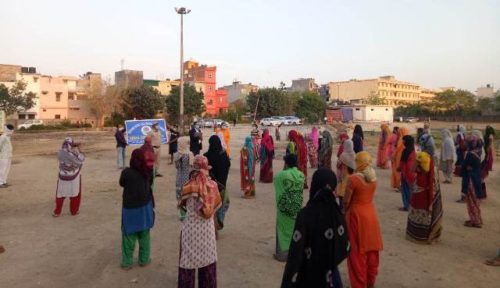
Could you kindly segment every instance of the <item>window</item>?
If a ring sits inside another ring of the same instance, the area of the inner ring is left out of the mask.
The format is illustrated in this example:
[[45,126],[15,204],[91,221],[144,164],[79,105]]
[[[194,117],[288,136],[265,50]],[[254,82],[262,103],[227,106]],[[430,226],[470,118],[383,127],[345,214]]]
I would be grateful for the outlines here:
[[61,115],[60,114],[56,114],[55,117],[55,119],[61,119]]
[[76,100],[75,97],[75,93],[71,92],[69,92],[68,95],[68,100]]
[[356,111],[360,111],[360,108],[356,108]]
[[219,98],[220,101],[218,102],[222,103],[223,101],[222,97]]
[[44,95],[48,94],[48,91],[42,91],[43,96]]
[[373,107],[371,110],[372,111],[374,111]]
[[388,108],[386,108],[385,111],[388,111]]
[[29,114],[28,117],[28,119],[35,119],[35,114]]
[[41,110],[44,112],[46,112],[46,109]]
[[61,96],[62,92],[56,92],[56,102],[60,102],[61,100]]
[[208,76],[208,78],[212,78],[212,73],[209,73]]

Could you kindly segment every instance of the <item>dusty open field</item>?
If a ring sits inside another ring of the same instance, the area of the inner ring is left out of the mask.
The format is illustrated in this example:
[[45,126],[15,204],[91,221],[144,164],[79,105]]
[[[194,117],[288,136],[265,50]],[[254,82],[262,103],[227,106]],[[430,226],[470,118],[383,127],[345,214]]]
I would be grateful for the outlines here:
[[[163,156],[161,170],[165,177],[159,178],[156,187],[156,223],[152,233],[152,264],[144,268],[136,266],[130,271],[122,271],[119,266],[121,254],[121,234],[120,230],[121,190],[118,184],[119,172],[116,167],[114,139],[111,132],[83,132],[59,133],[18,134],[13,137],[14,159],[9,180],[11,187],[0,190],[0,243],[8,250],[0,256],[0,287],[176,287],[179,231],[175,198],[175,168],[167,163],[167,146],[163,147]],[[389,189],[389,170],[378,170],[379,186],[376,199],[384,240],[385,249],[382,253],[377,287],[498,287],[500,280],[500,268],[487,267],[482,261],[493,256],[500,243],[500,185],[499,174],[500,166],[496,165],[495,170],[487,181],[489,197],[482,207],[485,226],[481,229],[466,228],[462,224],[467,216],[465,204],[454,203],[459,195],[459,179],[451,185],[443,185],[444,229],[440,244],[430,246],[420,246],[405,240],[406,214],[397,210],[401,203],[401,195]],[[239,149],[250,128],[246,126],[239,126],[233,129],[231,146],[233,150],[232,163],[228,187],[231,199],[226,225],[218,241],[218,275],[219,287],[279,287],[284,265],[273,260],[275,209],[272,185],[257,184],[257,198],[252,200],[240,199],[239,184]],[[57,170],[56,152],[67,133],[83,143],[87,158],[83,172],[83,194],[80,216],[69,216],[69,201],[65,203],[63,215],[59,218],[52,218]],[[274,165],[275,173],[282,168],[281,157],[285,143],[281,141]],[[345,262],[340,267],[345,285],[349,286]],[[433,127],[454,126],[449,124],[433,124]],[[371,146],[366,149],[374,154],[375,147]],[[206,140],[210,132],[205,130]]]

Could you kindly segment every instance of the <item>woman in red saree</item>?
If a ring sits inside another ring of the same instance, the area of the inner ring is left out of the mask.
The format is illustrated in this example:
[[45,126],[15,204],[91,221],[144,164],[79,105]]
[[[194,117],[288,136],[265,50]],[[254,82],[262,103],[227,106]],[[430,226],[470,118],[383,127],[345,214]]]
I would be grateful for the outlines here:
[[438,241],[441,234],[442,210],[441,194],[439,184],[436,180],[434,165],[432,158],[427,152],[419,152],[416,157],[417,163],[416,173],[417,173],[415,185],[412,190],[406,233],[406,238],[413,242],[421,244],[432,244]]
[[297,168],[303,173],[305,177],[304,188],[308,188],[307,181],[307,149],[306,144],[303,137],[295,130],[290,130],[288,135],[289,143],[286,150],[286,155],[293,154],[297,156],[298,162]]
[[268,129],[264,129],[260,146],[259,157],[261,165],[260,174],[260,182],[265,183],[273,183],[273,169],[272,164],[274,157],[274,144],[272,136],[270,134]]
[[388,151],[390,147],[390,142],[391,132],[388,124],[382,124],[381,127],[381,134],[379,140],[378,146],[377,161],[377,167],[381,168],[382,169],[389,169],[389,162]]

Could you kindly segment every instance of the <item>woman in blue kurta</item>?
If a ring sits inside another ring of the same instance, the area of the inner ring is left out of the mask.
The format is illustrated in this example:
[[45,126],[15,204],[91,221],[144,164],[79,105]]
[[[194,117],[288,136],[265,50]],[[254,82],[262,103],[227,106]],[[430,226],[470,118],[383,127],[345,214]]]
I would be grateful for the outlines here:
[[121,267],[126,270],[131,269],[133,262],[133,256],[136,242],[139,242],[139,265],[144,266],[150,264],[150,230],[153,226],[155,217],[152,196],[152,172],[147,163],[144,150],[140,149],[135,149],[132,154],[130,162],[130,167],[123,170],[120,177],[119,184],[123,187],[122,226],[122,258]]

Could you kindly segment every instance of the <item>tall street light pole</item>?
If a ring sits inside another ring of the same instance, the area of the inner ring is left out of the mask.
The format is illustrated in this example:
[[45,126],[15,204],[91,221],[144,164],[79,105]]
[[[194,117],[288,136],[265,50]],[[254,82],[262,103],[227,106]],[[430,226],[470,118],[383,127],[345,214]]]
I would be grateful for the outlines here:
[[184,133],[184,82],[183,55],[183,16],[186,15],[191,12],[191,10],[184,7],[179,7],[181,8],[175,8],[175,11],[181,16],[180,29],[180,112],[179,110],[180,114],[179,113],[180,119],[179,128],[181,129],[181,133]]

